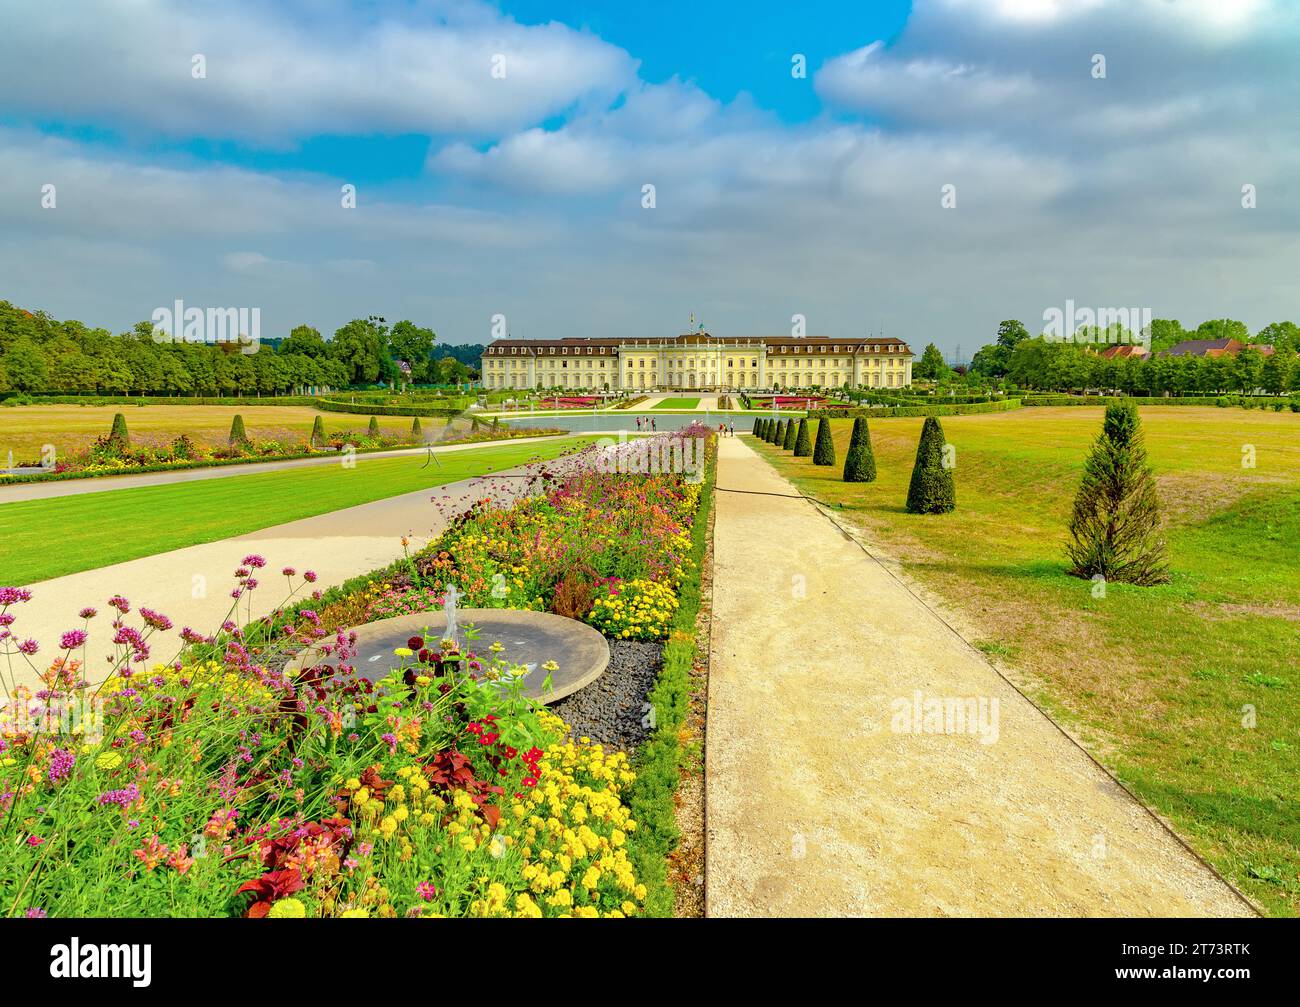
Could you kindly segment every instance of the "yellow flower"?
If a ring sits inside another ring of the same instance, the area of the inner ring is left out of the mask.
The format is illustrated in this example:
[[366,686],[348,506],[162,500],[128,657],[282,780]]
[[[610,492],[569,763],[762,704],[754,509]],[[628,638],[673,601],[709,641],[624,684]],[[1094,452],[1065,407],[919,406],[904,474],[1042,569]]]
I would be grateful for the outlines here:
[[95,759],[95,764],[98,769],[106,771],[116,768],[122,761],[122,756],[116,752],[108,752],[100,755]]
[[285,898],[277,901],[273,904],[267,914],[267,918],[306,918],[306,907],[300,900],[293,898]]

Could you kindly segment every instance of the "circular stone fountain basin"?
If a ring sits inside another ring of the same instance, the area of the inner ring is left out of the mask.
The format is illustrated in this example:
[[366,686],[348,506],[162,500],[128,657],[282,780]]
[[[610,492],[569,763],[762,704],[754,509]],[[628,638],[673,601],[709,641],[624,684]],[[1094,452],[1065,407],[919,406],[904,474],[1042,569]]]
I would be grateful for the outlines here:
[[[548,704],[576,692],[599,677],[610,663],[608,642],[598,631],[578,621],[549,613],[501,609],[458,609],[456,615],[461,649],[475,652],[485,664],[492,658],[488,648],[498,641],[504,649],[501,656],[512,665],[525,665],[529,670],[524,682],[524,695]],[[358,676],[377,682],[410,658],[399,658],[393,651],[406,647],[410,637],[421,636],[429,649],[435,650],[447,627],[444,611],[430,611],[367,623],[344,631],[357,634],[356,653],[349,661]],[[339,666],[338,657],[323,654],[319,644],[302,652],[287,666],[289,672],[320,665]],[[541,665],[553,660],[560,666],[552,675],[552,689],[543,694],[542,686],[547,674]],[[477,630],[477,638],[469,641],[467,629]]]

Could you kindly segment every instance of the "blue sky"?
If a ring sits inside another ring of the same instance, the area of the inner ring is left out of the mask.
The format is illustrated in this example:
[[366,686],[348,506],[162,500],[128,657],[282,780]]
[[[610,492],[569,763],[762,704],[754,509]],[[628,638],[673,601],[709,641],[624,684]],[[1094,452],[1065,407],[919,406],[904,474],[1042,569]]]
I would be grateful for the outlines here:
[[[1044,312],[1066,305],[1145,307],[1192,325],[1207,317],[1240,316],[1252,327],[1300,315],[1294,303],[1300,141],[1292,128],[1297,10],[1278,0],[920,0],[910,3],[621,4],[462,0],[320,0],[68,1],[55,6],[0,0],[0,298],[120,330],[179,298],[192,305],[262,307],[264,336],[306,321],[329,333],[354,316],[412,317],[451,342],[485,341],[498,314],[515,336],[660,335],[681,329],[692,312],[717,334],[785,334],[800,314],[812,335],[887,333],[969,355],[1008,316],[1040,329]],[[342,186],[356,186],[356,208],[341,206]],[[807,77],[791,76],[793,55],[806,57]]]

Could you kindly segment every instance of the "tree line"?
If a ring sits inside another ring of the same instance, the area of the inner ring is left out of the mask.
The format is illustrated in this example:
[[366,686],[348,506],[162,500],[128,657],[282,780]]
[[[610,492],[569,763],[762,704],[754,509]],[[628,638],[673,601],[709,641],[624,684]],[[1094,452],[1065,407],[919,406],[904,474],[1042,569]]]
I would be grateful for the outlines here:
[[380,316],[351,320],[327,340],[312,326],[298,325],[286,337],[264,340],[254,353],[241,352],[238,345],[159,340],[152,322],[143,321],[120,335],[73,320],[59,321],[44,312],[31,312],[0,300],[0,392],[64,394],[267,395],[388,383],[401,384],[460,384],[477,378],[477,369],[452,355],[435,355],[435,332],[405,319],[390,325]]
[[[941,381],[960,379],[972,384],[1006,383],[1028,389],[1046,391],[1118,390],[1130,394],[1220,394],[1261,390],[1274,395],[1300,389],[1300,328],[1290,322],[1273,322],[1251,337],[1244,323],[1229,319],[1210,320],[1190,332],[1175,320],[1154,319],[1143,340],[1122,329],[1078,333],[1074,342],[1031,336],[1023,324],[1013,319],[1000,323],[996,340],[977,351],[968,369],[950,368],[933,342],[928,345],[912,371],[915,379]],[[1188,355],[1166,356],[1163,352],[1186,340],[1234,338],[1247,346],[1240,354],[1214,357]],[[1100,351],[1116,343],[1141,343],[1152,352],[1146,359],[1131,357],[1103,358]],[[1272,344],[1275,352],[1266,355],[1259,347]]]

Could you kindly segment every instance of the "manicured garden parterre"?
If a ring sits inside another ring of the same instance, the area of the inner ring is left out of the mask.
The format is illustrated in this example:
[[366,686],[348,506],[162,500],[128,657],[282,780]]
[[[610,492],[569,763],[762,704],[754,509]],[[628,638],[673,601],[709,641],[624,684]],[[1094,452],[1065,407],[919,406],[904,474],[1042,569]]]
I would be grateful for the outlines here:
[[497,445],[444,452],[435,466],[421,456],[360,459],[350,468],[340,463],[276,471],[0,504],[0,538],[4,543],[4,577],[10,584],[25,584],[201,543],[211,542],[311,516],[521,465],[531,460],[551,458],[591,439],[560,438],[550,441]]

